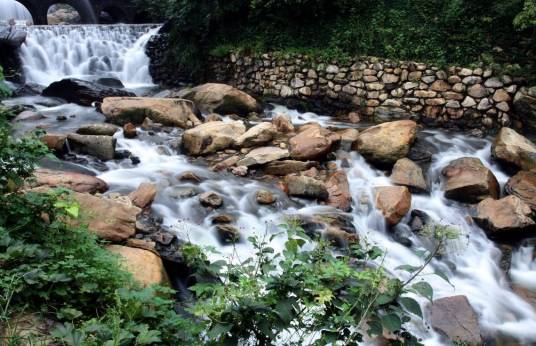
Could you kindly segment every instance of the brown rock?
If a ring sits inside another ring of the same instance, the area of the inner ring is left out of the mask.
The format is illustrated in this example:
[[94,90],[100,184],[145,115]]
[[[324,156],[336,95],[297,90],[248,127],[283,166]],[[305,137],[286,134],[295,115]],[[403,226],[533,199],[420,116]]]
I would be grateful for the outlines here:
[[137,130],[135,126],[132,123],[128,123],[123,126],[123,134],[125,138],[129,138],[130,139],[135,138],[137,135]]
[[225,224],[218,224],[217,226],[216,224],[216,229],[221,240],[225,243],[235,243],[239,241],[240,239],[240,234],[239,230],[235,227],[231,225]]
[[108,185],[102,180],[96,177],[78,173],[45,169],[37,169],[33,176],[34,180],[29,182],[31,187],[41,187],[45,186],[50,188],[63,187],[77,192],[94,194],[98,192],[102,193],[108,190]]
[[317,124],[306,126],[306,129],[290,139],[290,155],[293,159],[305,161],[306,160],[314,160],[323,158],[334,149],[334,146],[340,142],[340,137],[339,135],[321,127]]
[[359,135],[359,131],[357,129],[347,128],[349,129],[344,129],[336,132],[338,133],[336,134],[340,135],[341,139],[340,145],[341,149],[346,151],[350,151],[354,143],[357,139]]
[[423,173],[421,167],[409,159],[403,158],[396,162],[394,166],[391,174],[390,179],[394,184],[408,187],[410,190],[419,191],[428,191],[428,187]]
[[189,155],[200,155],[217,152],[217,151],[226,149],[234,145],[238,137],[245,133],[245,127],[242,121],[236,121],[227,123],[214,121],[202,124],[192,129],[185,131],[183,135],[183,145]]
[[433,328],[447,337],[453,342],[470,345],[481,345],[482,343],[480,328],[477,316],[475,312],[469,303],[466,296],[460,295],[434,300],[431,306],[431,323]]
[[243,159],[237,162],[237,166],[244,166],[248,167],[256,165],[261,165],[289,157],[289,151],[286,149],[282,149],[278,147],[262,147],[254,149],[247,154]]
[[44,135],[41,139],[49,149],[55,151],[59,152],[63,152],[65,148],[65,144],[67,139],[67,135],[63,134],[58,134],[46,133],[48,134]]
[[116,242],[123,241],[135,234],[135,229],[136,219],[141,210],[140,208],[123,203],[119,201],[101,197],[97,197],[86,193],[74,193],[74,197],[80,206],[80,218],[74,221],[75,224],[87,224],[90,231],[96,233],[99,238]]
[[168,126],[175,126],[186,129],[201,124],[201,122],[194,113],[194,106],[191,101],[180,99],[151,98],[139,97],[111,97],[104,99],[101,108],[102,112],[109,121],[116,124],[123,125],[127,123],[140,124],[147,118],[155,122]]
[[530,206],[532,210],[536,212],[536,171],[519,171],[516,175],[509,179],[505,187],[506,192],[511,195],[517,196],[524,202]]
[[215,216],[211,219],[213,224],[226,224],[234,222],[234,217],[230,215],[226,214],[220,214]]
[[81,127],[76,131],[78,134],[87,135],[98,135],[113,136],[119,129],[119,127],[115,125],[106,123],[96,123],[92,124],[88,124]]
[[328,192],[328,197],[327,201],[328,205],[332,206],[341,210],[347,212],[351,210],[352,197],[350,191],[349,184],[346,173],[343,171],[337,171],[330,176],[326,182],[325,186]]
[[295,129],[290,118],[287,114],[285,114],[279,113],[281,114],[277,114],[273,119],[272,122],[276,127],[278,132],[285,133],[289,133],[294,132]]
[[416,138],[417,132],[417,125],[414,121],[408,120],[401,120],[381,124],[370,128],[360,133],[358,138],[354,145],[354,150],[356,150],[368,160],[375,163],[391,165],[408,154],[410,149]]
[[529,140],[512,129],[503,127],[495,139],[492,146],[492,156],[504,162],[515,165],[517,167],[523,170],[530,170],[536,167],[536,145]]
[[238,147],[253,147],[263,145],[271,141],[275,136],[277,132],[276,126],[271,123],[263,122],[256,125],[237,138],[235,145]]
[[521,234],[515,234],[527,230],[535,226],[536,224],[532,218],[532,212],[531,207],[515,196],[510,196],[497,200],[488,197],[477,205],[477,214],[473,219],[487,230],[491,236],[498,237],[514,237]]
[[155,198],[157,193],[157,189],[155,184],[149,183],[141,183],[138,188],[138,189],[129,194],[129,197],[134,205],[138,207],[143,209],[151,205]]
[[376,195],[375,202],[376,206],[383,214],[388,224],[392,226],[398,224],[409,211],[411,207],[411,194],[407,187],[397,186],[376,187]]
[[473,158],[465,157],[451,161],[441,172],[445,179],[443,189],[447,198],[467,203],[477,203],[489,197],[498,199],[500,191],[498,181],[491,171],[483,165],[479,158]]
[[258,190],[256,193],[256,199],[257,203],[265,205],[267,205],[275,203],[277,199],[270,191],[266,190]]
[[311,161],[304,161],[286,160],[281,161],[276,161],[268,163],[262,170],[267,174],[279,176],[283,176],[294,173],[298,173],[302,171],[305,171],[317,165],[317,162]]
[[450,88],[450,84],[443,80],[436,80],[436,81],[432,83],[431,88],[433,91],[442,92],[448,91],[451,87]]
[[153,252],[144,249],[115,245],[111,245],[106,247],[111,252],[120,256],[121,262],[126,270],[131,273],[134,279],[144,287],[148,287],[152,285],[170,285],[170,281],[160,257]]
[[67,137],[69,144],[71,150],[80,153],[94,156],[100,159],[105,161],[114,159],[115,153],[116,139],[110,136],[95,136],[89,135],[69,134]]
[[294,196],[315,199],[324,200],[328,200],[329,194],[324,183],[323,182],[313,178],[305,176],[301,176],[287,175],[285,178],[285,183],[287,187],[287,192],[289,196]]
[[223,198],[216,193],[214,192],[206,192],[198,196],[201,204],[206,207],[212,207],[212,208],[216,209],[222,206],[224,201],[223,202]]
[[207,83],[185,91],[181,93],[183,98],[193,101],[200,110],[206,113],[231,114],[236,114],[244,116],[252,112],[262,112],[262,107],[255,99],[249,95],[229,85],[214,83]]
[[178,179],[181,181],[188,181],[196,183],[203,181],[203,179],[202,179],[196,174],[194,172],[186,171],[181,174]]

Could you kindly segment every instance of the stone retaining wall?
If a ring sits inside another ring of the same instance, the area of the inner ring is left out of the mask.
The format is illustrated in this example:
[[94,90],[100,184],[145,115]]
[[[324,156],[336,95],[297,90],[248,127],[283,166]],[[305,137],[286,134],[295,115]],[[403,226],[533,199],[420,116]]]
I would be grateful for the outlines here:
[[282,56],[275,54],[266,54],[259,56],[232,54],[224,58],[212,58],[212,69],[209,80],[230,84],[244,91],[269,98],[274,97],[282,101],[293,100],[328,105],[347,112],[357,112],[361,118],[369,117],[377,121],[385,121],[406,118],[416,118],[426,125],[465,128],[494,129],[504,126],[510,126],[513,122],[512,101],[518,88],[514,80],[507,75],[497,76],[490,70],[480,68],[470,69],[450,66],[447,70],[425,64],[410,62],[399,62],[369,57],[346,63],[323,64],[302,55],[290,56]]

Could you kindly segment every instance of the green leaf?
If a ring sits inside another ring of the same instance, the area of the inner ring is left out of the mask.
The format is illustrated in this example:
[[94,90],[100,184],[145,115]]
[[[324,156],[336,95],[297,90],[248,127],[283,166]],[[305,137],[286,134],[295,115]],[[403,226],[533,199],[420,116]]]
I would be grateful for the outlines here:
[[402,323],[399,317],[395,314],[391,314],[393,313],[382,316],[381,319],[382,324],[388,331],[393,332],[400,330]]
[[231,330],[233,325],[231,324],[217,323],[213,325],[213,327],[208,331],[207,336],[211,339],[215,339],[217,340],[221,338],[221,336],[227,333]]
[[382,325],[379,321],[371,321],[367,322],[367,324],[369,327],[368,331],[367,332],[369,336],[378,336],[383,334],[383,330]]
[[399,300],[402,306],[412,313],[419,316],[421,319],[423,318],[422,311],[418,302],[412,298],[406,297],[400,297]]
[[411,286],[413,290],[430,301],[434,300],[433,299],[433,289],[430,284],[424,281],[423,281],[415,283]]
[[451,284],[451,283],[447,275],[442,271],[438,269],[437,268],[434,272],[434,274],[438,276],[450,284]]

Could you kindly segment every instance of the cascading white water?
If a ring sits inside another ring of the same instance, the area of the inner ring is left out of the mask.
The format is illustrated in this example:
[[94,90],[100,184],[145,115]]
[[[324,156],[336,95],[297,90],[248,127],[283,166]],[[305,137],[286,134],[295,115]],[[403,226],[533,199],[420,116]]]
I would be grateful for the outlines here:
[[6,22],[12,19],[16,20],[17,22],[28,23],[32,23],[33,21],[32,17],[30,13],[27,8],[20,3],[14,0],[0,0],[0,22]]
[[21,49],[21,56],[26,82],[46,86],[53,82],[69,77],[91,80],[104,77],[111,77],[120,79],[127,88],[144,87],[154,85],[148,69],[149,59],[145,53],[145,47],[149,39],[159,30],[153,25],[126,25],[94,26],[87,26],[58,26],[32,27],[28,28],[28,36],[26,42]]

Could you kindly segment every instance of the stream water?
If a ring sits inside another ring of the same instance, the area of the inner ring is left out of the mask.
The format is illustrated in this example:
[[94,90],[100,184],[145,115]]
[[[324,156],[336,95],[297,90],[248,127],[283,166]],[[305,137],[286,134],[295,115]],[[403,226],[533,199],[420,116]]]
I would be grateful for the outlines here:
[[[239,178],[229,173],[215,173],[202,164],[192,163],[187,156],[171,148],[171,143],[180,137],[181,131],[151,133],[140,129],[137,139],[125,139],[121,133],[116,133],[119,149],[126,149],[142,161],[135,166],[129,159],[106,162],[106,172],[87,164],[84,168],[91,170],[110,185],[110,192],[128,193],[144,182],[153,182],[159,187],[153,209],[180,237],[205,246],[214,246],[224,255],[235,251],[232,247],[222,245],[210,221],[212,215],[225,213],[233,215],[244,239],[251,235],[273,232],[288,215],[310,215],[335,212],[337,210],[305,200],[290,199],[274,185],[247,178]],[[437,222],[456,226],[461,234],[457,240],[449,242],[442,257],[434,260],[423,274],[430,274],[437,268],[446,273],[451,284],[433,275],[423,276],[434,288],[434,298],[465,294],[477,313],[483,334],[491,339],[500,336],[516,340],[525,345],[536,344],[536,310],[510,289],[510,279],[521,288],[536,290],[536,264],[533,246],[527,244],[513,251],[510,273],[504,273],[499,266],[501,252],[495,243],[489,240],[481,229],[468,221],[469,209],[465,206],[445,199],[441,190],[440,171],[449,161],[464,156],[477,157],[492,170],[503,187],[508,177],[490,158],[491,141],[433,130],[423,130],[421,139],[434,154],[427,175],[431,188],[430,194],[413,194],[412,208],[424,211]],[[43,85],[71,76],[88,79],[112,76],[121,79],[128,88],[139,92],[139,87],[153,87],[148,71],[148,60],[144,52],[145,45],[155,29],[150,26],[88,26],[84,27],[35,27],[29,30],[28,39],[21,52],[27,82]],[[403,264],[418,266],[424,261],[416,252],[431,246],[426,240],[411,232],[408,225],[409,215],[394,230],[388,230],[381,215],[373,206],[373,187],[391,185],[385,173],[374,168],[355,152],[338,151],[336,164],[348,174],[353,202],[353,210],[349,215],[362,240],[379,245],[387,253],[384,263],[392,274],[404,279],[410,275],[393,269]],[[67,132],[75,130],[83,124],[104,121],[104,117],[92,108],[62,103],[39,96],[30,96],[4,101],[10,105],[33,105],[45,118],[38,120],[52,132]],[[288,113],[296,125],[311,121],[331,126],[349,127],[354,125],[338,123],[327,116],[299,112],[277,105],[267,116],[280,112]],[[197,197],[183,197],[189,188],[195,192],[215,191],[224,197],[224,207],[216,212],[200,207]],[[425,345],[444,345],[440,336],[429,328],[427,314],[424,321],[416,319],[411,324],[412,331],[423,338]],[[272,206],[259,206],[255,201],[255,193],[261,187],[277,194],[278,202]],[[204,179],[198,184],[179,181],[178,176],[185,171],[193,172]],[[235,246],[239,256],[246,258],[253,250],[246,240]],[[277,237],[273,246],[282,249],[284,239]],[[73,115],[63,122],[56,121],[56,115]],[[424,310],[427,301],[418,298]],[[21,123],[18,130],[25,131],[27,126]],[[406,241],[397,241],[402,236]]]

